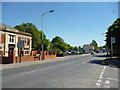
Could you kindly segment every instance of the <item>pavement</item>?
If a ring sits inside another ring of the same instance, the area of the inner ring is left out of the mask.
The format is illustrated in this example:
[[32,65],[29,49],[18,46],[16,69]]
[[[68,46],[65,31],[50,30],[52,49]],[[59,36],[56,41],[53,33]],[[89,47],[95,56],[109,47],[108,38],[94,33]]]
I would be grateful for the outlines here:
[[[60,59],[50,60],[43,61],[42,63],[31,65],[20,67],[8,69],[3,69],[2,72],[2,87],[5,88],[113,88],[118,88],[118,68],[110,67],[107,65],[102,65],[98,63],[97,62],[98,62],[102,60],[104,61],[105,57],[100,57],[92,55],[86,55],[82,56],[80,55],[77,55],[73,56],[61,57]],[[96,62],[96,63],[91,62],[94,61]],[[21,63],[20,65],[22,65]]]
[[30,61],[19,63],[17,63],[13,64],[15,63],[7,64],[0,64],[0,68],[5,69],[9,69],[13,68],[22,67],[33,65],[41,64],[54,62],[66,60],[70,58],[76,57],[79,56],[86,56],[91,54],[82,54],[80,55],[72,55],[61,57],[57,57],[54,59],[40,60],[34,61]]

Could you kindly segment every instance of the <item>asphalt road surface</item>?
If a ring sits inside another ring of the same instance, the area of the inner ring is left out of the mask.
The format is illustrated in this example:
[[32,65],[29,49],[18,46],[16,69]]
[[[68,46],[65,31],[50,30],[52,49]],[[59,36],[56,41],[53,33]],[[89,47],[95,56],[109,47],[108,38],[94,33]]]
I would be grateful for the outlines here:
[[[90,63],[90,61],[96,61],[103,60],[104,58],[99,56],[89,55],[84,56],[76,55],[77,56],[72,56],[68,58],[65,60],[54,62],[47,63],[34,65],[23,67],[8,69],[4,69],[2,73],[2,88],[118,88],[118,68],[111,67],[94,63]],[[100,55],[102,55],[101,53]]]

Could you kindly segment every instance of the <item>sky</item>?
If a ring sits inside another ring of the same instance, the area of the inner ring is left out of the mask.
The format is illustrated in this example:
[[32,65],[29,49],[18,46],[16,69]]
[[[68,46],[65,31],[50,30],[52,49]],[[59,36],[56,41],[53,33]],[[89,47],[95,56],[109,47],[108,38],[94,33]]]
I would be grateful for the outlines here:
[[54,11],[55,12],[45,14],[44,17],[44,28],[43,30],[46,36],[49,40],[52,40],[55,36],[59,36],[64,39],[65,42],[73,46],[83,46],[84,44],[88,44],[92,42],[92,40],[96,40],[96,41],[100,47],[101,46],[105,44],[105,34],[103,33],[107,32],[107,28],[111,25],[112,25],[114,21],[118,18],[118,2],[2,2],[2,23],[9,25],[13,27],[17,25],[19,25],[23,23],[33,23],[39,29],[37,30],[41,30],[42,21],[41,19],[41,15],[45,12],[53,9]]

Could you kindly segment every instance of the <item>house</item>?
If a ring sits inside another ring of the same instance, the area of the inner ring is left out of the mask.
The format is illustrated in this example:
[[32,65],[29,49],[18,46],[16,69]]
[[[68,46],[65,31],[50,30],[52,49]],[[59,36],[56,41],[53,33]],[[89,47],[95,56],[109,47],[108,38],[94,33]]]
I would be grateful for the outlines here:
[[83,51],[84,49],[85,53],[89,53],[93,51],[94,49],[94,47],[88,44],[87,44],[83,46]]
[[[32,46],[32,35],[28,33],[20,31],[12,27],[5,24],[1,24],[0,27],[0,57],[1,58],[0,61],[2,63],[19,63],[27,61],[31,61],[42,60],[41,57],[42,57],[41,52],[42,51],[33,51],[31,50]],[[45,51],[44,52],[44,57],[45,61],[47,59],[52,59],[56,58],[56,52],[52,51],[51,52]],[[18,44],[22,41],[23,43],[23,48],[21,48],[19,47],[18,49]]]
[[19,48],[18,49],[17,44],[20,40],[24,40],[24,47],[22,48],[25,53],[25,55],[30,55],[31,53],[31,49],[32,39],[32,35],[28,33],[20,31],[12,27],[5,24],[0,24],[0,56],[8,57],[10,53],[11,56],[12,54],[12,52],[15,51],[15,56],[19,56],[21,52],[21,48]]

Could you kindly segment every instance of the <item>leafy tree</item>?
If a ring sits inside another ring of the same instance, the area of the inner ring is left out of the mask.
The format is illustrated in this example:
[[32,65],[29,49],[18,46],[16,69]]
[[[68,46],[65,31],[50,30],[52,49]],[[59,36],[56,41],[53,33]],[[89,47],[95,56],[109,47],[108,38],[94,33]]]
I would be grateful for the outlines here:
[[111,44],[111,37],[115,37],[116,43],[113,45],[120,46],[120,18],[118,18],[108,29],[108,31],[106,33],[106,44],[110,50]]
[[[106,33],[106,44],[109,50],[111,47],[111,37],[115,37],[115,41],[117,42],[113,43],[114,48],[113,46],[113,51],[120,52],[120,18],[119,18],[115,21],[114,22],[110,27],[109,27],[107,32]],[[120,54],[115,54],[118,56],[120,56]],[[115,49],[115,47],[116,47],[116,48]]]
[[59,54],[61,50],[62,51],[68,50],[70,45],[64,42],[64,41],[61,37],[57,36],[54,38],[53,38],[51,42],[53,46],[52,49],[58,52]]
[[94,51],[97,51],[95,50],[100,49],[98,46],[97,42],[94,40],[91,41],[93,42],[89,44],[94,47]]
[[75,46],[74,49],[74,51],[78,51],[78,47]]
[[50,41],[46,39],[46,37],[43,32],[38,30],[35,25],[34,25],[31,23],[24,23],[20,25],[16,25],[14,28],[18,29],[20,31],[26,32],[32,34],[32,48],[36,50],[41,50],[41,39],[43,33],[44,43],[44,50],[48,49],[47,48],[47,46],[49,42]]

